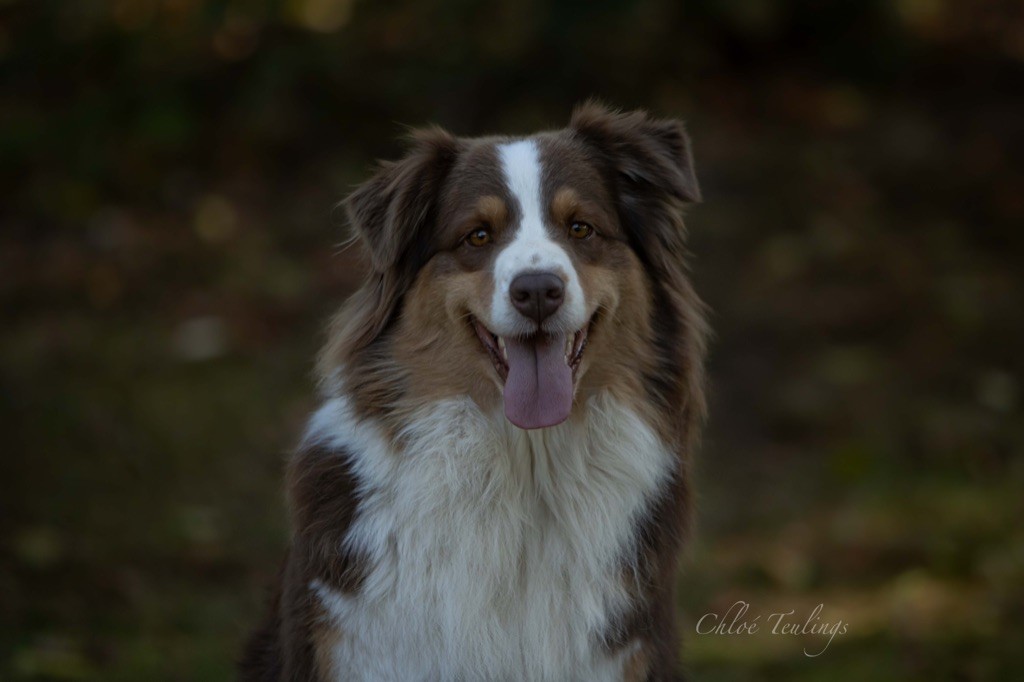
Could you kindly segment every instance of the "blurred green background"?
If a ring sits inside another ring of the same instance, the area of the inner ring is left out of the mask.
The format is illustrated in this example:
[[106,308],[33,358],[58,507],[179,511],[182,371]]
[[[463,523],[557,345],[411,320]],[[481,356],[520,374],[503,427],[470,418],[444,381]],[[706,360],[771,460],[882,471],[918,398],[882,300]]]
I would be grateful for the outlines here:
[[[593,94],[622,107],[640,106],[689,121],[706,202],[689,212],[696,286],[712,307],[716,336],[710,360],[712,415],[698,462],[700,526],[680,582],[688,665],[695,680],[1013,680],[1024,666],[1024,483],[1021,357],[1024,344],[1024,8],[1019,2],[930,0],[638,0],[454,2],[119,0],[0,0],[0,443],[0,680],[219,680],[229,678],[241,639],[260,613],[286,539],[281,464],[313,403],[312,362],[326,319],[362,275],[333,207],[379,156],[395,156],[402,126],[435,122],[466,135],[561,126],[575,103]],[[751,614],[795,610],[797,620],[821,602],[823,619],[849,623],[819,658],[820,637],[695,635],[701,614],[724,611],[739,598],[751,602]]]

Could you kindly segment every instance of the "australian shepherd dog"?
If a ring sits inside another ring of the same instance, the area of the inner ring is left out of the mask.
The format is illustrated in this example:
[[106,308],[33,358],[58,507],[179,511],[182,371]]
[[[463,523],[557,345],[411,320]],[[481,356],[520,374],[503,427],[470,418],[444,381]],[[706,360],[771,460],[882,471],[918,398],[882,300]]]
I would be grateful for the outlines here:
[[320,363],[322,398],[287,469],[292,538],[269,616],[249,641],[241,667],[243,680],[666,680],[677,676],[676,580],[678,556],[689,525],[690,453],[705,410],[702,369],[706,331],[702,305],[687,278],[683,207],[700,196],[683,124],[587,104],[576,109],[567,128],[523,137],[460,138],[436,128],[414,132],[404,159],[383,164],[343,202],[352,227],[370,259],[369,277],[336,318]]

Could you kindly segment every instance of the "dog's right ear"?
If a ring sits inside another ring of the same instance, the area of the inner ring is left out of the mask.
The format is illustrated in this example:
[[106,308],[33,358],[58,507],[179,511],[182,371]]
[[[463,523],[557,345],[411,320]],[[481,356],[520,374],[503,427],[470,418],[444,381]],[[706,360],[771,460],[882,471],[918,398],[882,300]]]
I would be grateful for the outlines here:
[[373,176],[357,188],[344,202],[350,224],[368,250],[373,270],[382,274],[400,263],[407,263],[416,269],[429,257],[429,245],[426,238],[425,229],[436,213],[436,201],[443,183],[459,152],[459,140],[440,128],[412,131],[410,148],[404,158],[395,162],[382,162]]
[[401,302],[420,269],[431,257],[430,226],[436,216],[438,199],[444,183],[460,152],[461,144],[458,139],[438,128],[412,131],[409,149],[405,157],[398,161],[381,163],[372,177],[357,188],[343,203],[352,229],[369,254],[372,271],[363,285],[352,297],[332,323],[329,343],[321,355],[320,366],[323,377],[329,377],[355,353],[368,346],[383,333],[396,317]]

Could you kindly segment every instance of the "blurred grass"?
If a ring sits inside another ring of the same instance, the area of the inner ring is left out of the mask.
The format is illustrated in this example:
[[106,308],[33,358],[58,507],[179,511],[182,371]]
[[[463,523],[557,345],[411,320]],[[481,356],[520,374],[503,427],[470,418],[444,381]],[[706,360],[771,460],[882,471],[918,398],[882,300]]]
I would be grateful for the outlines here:
[[[0,226],[0,680],[216,680],[228,677],[242,637],[258,616],[286,540],[280,465],[315,398],[310,373],[323,324],[362,272],[331,209],[377,156],[396,154],[399,124],[439,123],[465,135],[562,125],[573,103],[591,95],[688,119],[707,201],[690,212],[695,284],[713,307],[712,417],[698,461],[699,531],[680,582],[688,664],[698,680],[1014,680],[1024,661],[1016,631],[1024,613],[1022,346],[1024,147],[1024,15],[1017,4],[994,1],[669,2],[665,0],[534,3],[267,2],[182,0],[78,3],[8,0],[0,10]],[[695,635],[696,620],[741,600],[760,613],[813,609],[850,625],[820,657],[808,658],[816,637]]]

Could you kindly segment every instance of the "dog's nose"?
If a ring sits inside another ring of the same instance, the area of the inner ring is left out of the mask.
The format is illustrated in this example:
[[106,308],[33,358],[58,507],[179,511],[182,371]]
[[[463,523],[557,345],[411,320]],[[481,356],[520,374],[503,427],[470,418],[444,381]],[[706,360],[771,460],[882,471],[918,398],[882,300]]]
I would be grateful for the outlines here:
[[510,286],[510,296],[514,306],[520,313],[540,323],[555,313],[562,304],[564,297],[564,284],[561,278],[554,274],[545,272],[521,274],[514,279]]

